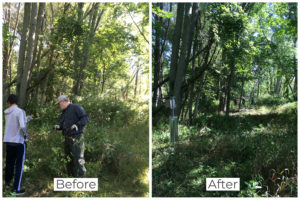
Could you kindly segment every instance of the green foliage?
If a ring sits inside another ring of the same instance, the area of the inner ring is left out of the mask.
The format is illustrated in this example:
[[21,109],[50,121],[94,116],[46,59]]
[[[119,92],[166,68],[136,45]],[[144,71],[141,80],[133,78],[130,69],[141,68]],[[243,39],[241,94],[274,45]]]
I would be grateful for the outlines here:
[[[21,91],[15,87],[21,83],[18,79],[26,74],[28,86],[25,90],[26,99],[22,99],[20,103],[28,115],[33,115],[34,119],[27,125],[32,139],[28,143],[27,160],[25,164],[24,182],[26,190],[25,196],[71,196],[76,197],[111,196],[148,196],[149,147],[148,118],[148,90],[149,86],[148,71],[149,56],[147,38],[149,34],[149,3],[103,3],[99,2],[81,3],[68,2],[62,3],[47,2],[36,6],[44,5],[45,9],[40,21],[42,25],[36,42],[33,36],[33,53],[28,42],[25,46],[24,57],[32,57],[33,63],[27,66],[22,70],[17,69],[18,63],[18,54],[24,55],[20,49],[20,43],[14,42],[10,48],[10,43],[17,17],[18,5],[20,5],[18,26],[16,31],[17,35],[21,34],[24,22],[24,14],[31,16],[29,12],[25,14],[24,3],[4,3],[5,13],[3,26],[4,50],[5,59],[9,60],[8,51],[12,49],[10,63],[6,64],[6,70],[4,84],[9,85],[3,89],[3,97],[13,93],[17,94]],[[85,136],[87,177],[99,177],[99,192],[53,192],[53,177],[67,177],[66,163],[71,159],[65,157],[63,144],[64,138],[60,132],[52,130],[53,125],[58,121],[61,111],[54,103],[59,95],[67,95],[72,102],[82,105],[88,115],[90,120],[86,128]]]
[[58,20],[56,25],[56,29],[54,29],[58,32],[55,34],[59,34],[59,37],[65,38],[68,42],[72,42],[74,38],[80,36],[84,34],[84,30],[83,27],[82,22],[75,20],[75,15],[71,15],[73,16],[64,16],[59,19]]
[[[68,177],[66,165],[70,158],[64,156],[64,138],[60,131],[53,131],[52,126],[57,123],[61,111],[56,105],[48,104],[40,109],[36,109],[34,118],[28,125],[30,136],[30,140],[28,143],[23,179],[23,187],[27,189],[25,196],[71,196],[75,197],[126,196],[148,196],[148,175],[149,163],[148,159],[149,151],[148,116],[146,110],[139,110],[132,104],[113,99],[108,99],[90,98],[82,99],[78,98],[76,102],[82,105],[87,113],[90,120],[85,130],[85,157],[87,172],[87,177],[99,178],[99,191],[95,192],[69,192],[53,193],[53,178],[58,177]],[[147,109],[147,105],[143,105],[142,108]],[[27,111],[28,114],[34,111]]]
[[153,10],[151,11],[160,17],[167,18],[171,18],[175,15],[171,12],[168,12],[160,9],[157,5],[153,5],[152,9]]
[[[154,86],[159,85],[157,91],[152,92],[159,97],[153,103],[153,196],[175,197],[206,197],[210,196],[217,197],[223,196],[230,197],[258,197],[297,196],[297,182],[297,97],[297,56],[296,51],[297,31],[297,5],[293,3],[226,3],[193,3],[193,7],[198,7],[199,16],[192,17],[192,12],[184,13],[183,24],[185,24],[186,16],[196,20],[195,28],[189,20],[189,26],[193,31],[193,39],[187,50],[182,48],[181,44],[187,34],[185,28],[175,32],[182,31],[178,52],[174,53],[173,37],[178,16],[176,12],[178,4],[168,3],[164,4],[158,3],[153,5],[153,32],[152,36],[154,55],[161,53],[162,57],[157,56],[152,62],[155,70],[153,74]],[[182,98],[179,119],[179,140],[175,147],[170,143],[169,108],[165,106],[170,95],[170,79],[174,76],[170,72],[174,72],[185,65],[176,66],[176,58],[183,51],[191,52],[191,59],[185,67],[186,73],[176,84],[180,84],[184,80],[183,88],[177,91]],[[241,177],[241,192],[206,192],[205,187],[205,177]],[[164,16],[169,10],[175,15],[170,18]],[[233,102],[234,98],[238,101],[237,105]],[[241,101],[245,97],[245,106]],[[175,63],[170,69],[170,62]],[[187,7],[191,4],[181,4]]]
[[[223,196],[230,197],[259,197],[282,196],[297,196],[296,188],[297,172],[297,113],[296,115],[297,102],[276,106],[266,113],[260,114],[254,111],[250,114],[242,113],[228,117],[215,115],[207,116],[200,116],[197,120],[195,126],[179,125],[179,140],[174,150],[169,140],[169,128],[168,124],[160,124],[153,129],[153,196],[183,196],[188,197],[195,196],[206,197],[210,196],[217,197]],[[205,188],[205,177],[240,177],[241,183],[241,192],[207,192]]]
[[109,125],[115,125],[120,126],[121,124],[124,125],[131,125],[136,121],[139,116],[137,112],[130,107],[129,103],[127,103],[123,101],[114,100],[107,98],[103,98],[97,97],[92,98],[88,97],[89,98],[84,98],[78,101],[73,102],[75,103],[80,102],[84,103],[86,111],[89,115],[90,118],[101,127]]
[[256,105],[262,105],[269,106],[278,105],[282,105],[290,101],[288,100],[290,99],[287,99],[283,97],[277,96],[265,95],[263,96],[262,96],[258,99],[257,100]]
[[297,114],[297,102],[289,102],[291,103],[287,103],[280,107],[278,110],[279,113],[290,114],[298,115]]

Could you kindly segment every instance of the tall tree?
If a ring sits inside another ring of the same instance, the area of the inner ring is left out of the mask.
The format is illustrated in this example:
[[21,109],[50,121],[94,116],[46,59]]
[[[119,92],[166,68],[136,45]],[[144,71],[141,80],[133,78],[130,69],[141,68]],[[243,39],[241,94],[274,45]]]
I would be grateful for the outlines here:
[[30,27],[27,44],[26,57],[24,68],[21,78],[20,86],[19,99],[19,103],[21,107],[24,107],[26,105],[26,101],[27,87],[30,74],[30,68],[32,63],[33,55],[33,50],[34,36],[36,28],[37,7],[37,3],[32,3],[31,8],[31,17]]
[[90,49],[91,44],[93,41],[94,36],[101,19],[102,16],[104,12],[104,9],[100,10],[99,9],[99,3],[95,3],[92,8],[89,20],[89,28],[87,36],[84,39],[83,45],[82,52],[85,52],[82,55],[82,60],[78,71],[76,80],[73,86],[73,91],[75,95],[80,95],[81,88],[83,87],[83,80],[85,76],[84,71],[86,68],[88,64]]
[[17,83],[16,92],[19,97],[20,91],[21,79],[22,79],[24,64],[26,48],[27,43],[28,31],[29,26],[30,22],[31,4],[29,3],[25,3],[24,13],[23,26],[21,36],[20,46],[18,59],[17,76]]

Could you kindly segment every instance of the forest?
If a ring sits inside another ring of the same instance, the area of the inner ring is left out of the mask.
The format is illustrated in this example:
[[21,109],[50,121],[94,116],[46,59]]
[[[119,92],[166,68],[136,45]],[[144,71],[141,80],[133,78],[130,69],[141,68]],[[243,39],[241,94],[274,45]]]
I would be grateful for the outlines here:
[[[27,115],[32,115],[33,119],[27,126],[30,137],[28,144],[22,184],[26,190],[24,196],[37,197],[69,196],[78,197],[148,196],[149,144],[148,120],[149,89],[149,3],[45,3],[2,3],[3,21],[2,25],[3,75],[3,109],[7,108],[6,100],[9,94],[16,94],[19,100],[17,105],[25,110]],[[55,102],[59,95],[66,95],[75,103],[82,105],[90,119],[85,131],[85,157],[87,172],[86,177],[99,178],[99,190],[95,192],[53,192],[53,178],[62,177],[67,177],[66,162],[63,146],[64,138],[60,132],[56,132],[51,128],[58,122],[61,111]],[[5,155],[3,155],[3,170],[5,166]],[[8,191],[4,196],[12,196]]]
[[[154,3],[152,11],[152,106],[153,141],[152,158],[152,193],[154,197],[221,197],[297,197],[297,67],[298,59],[296,50],[297,44],[297,3]],[[240,192],[218,192],[206,191],[205,179],[215,177],[240,177]],[[171,115],[178,117],[178,136],[175,142],[171,142],[170,134]],[[175,108],[171,113],[170,99],[175,99]]]

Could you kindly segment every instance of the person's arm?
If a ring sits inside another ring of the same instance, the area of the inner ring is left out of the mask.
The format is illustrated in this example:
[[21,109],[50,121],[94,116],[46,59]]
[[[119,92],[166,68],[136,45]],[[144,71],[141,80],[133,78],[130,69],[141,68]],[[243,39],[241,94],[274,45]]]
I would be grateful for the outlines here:
[[19,114],[17,119],[18,119],[20,129],[23,134],[24,138],[25,139],[29,137],[29,134],[26,127],[26,120],[25,122],[26,118],[26,114],[25,111],[21,111],[23,112],[19,112],[21,113]]
[[64,117],[63,118],[64,113],[62,113],[60,117],[60,118],[59,122],[54,125],[53,129],[58,130],[62,130],[63,126],[61,125],[63,125]]
[[79,120],[76,122],[76,126],[84,126],[88,123],[88,119],[89,120],[87,115],[84,110],[81,106],[78,106],[75,111],[77,116],[78,116]]
[[32,116],[26,116],[26,123],[27,123],[33,119]]

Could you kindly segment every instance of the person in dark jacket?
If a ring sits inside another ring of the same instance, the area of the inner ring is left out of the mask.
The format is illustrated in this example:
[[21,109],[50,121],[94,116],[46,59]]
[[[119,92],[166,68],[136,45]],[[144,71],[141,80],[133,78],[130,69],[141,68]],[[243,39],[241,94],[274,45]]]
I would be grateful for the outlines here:
[[245,107],[245,105],[246,100],[245,97],[242,97],[242,103]]
[[255,104],[254,97],[252,97],[251,100],[251,105],[254,105]]
[[62,130],[62,133],[65,138],[64,147],[65,145],[65,154],[71,158],[71,162],[68,163],[68,171],[69,175],[76,177],[84,177],[86,173],[86,169],[84,165],[85,162],[84,157],[84,137],[83,135],[85,126],[88,122],[88,117],[84,110],[80,105],[71,103],[68,97],[63,95],[58,97],[57,103],[62,111],[62,113],[59,121],[54,127],[55,130]]

